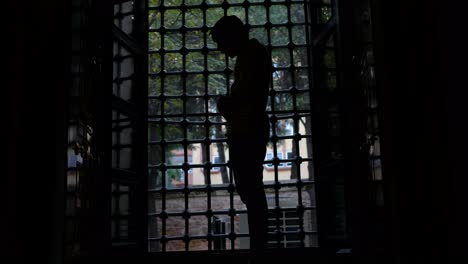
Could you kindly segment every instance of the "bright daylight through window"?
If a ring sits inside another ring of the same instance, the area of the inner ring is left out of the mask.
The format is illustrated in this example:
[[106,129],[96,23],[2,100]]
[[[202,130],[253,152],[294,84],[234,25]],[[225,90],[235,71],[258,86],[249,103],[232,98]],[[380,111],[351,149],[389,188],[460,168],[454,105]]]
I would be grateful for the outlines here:
[[[229,166],[229,149],[225,138],[226,122],[216,110],[216,100],[227,93],[232,80],[235,61],[219,52],[209,33],[215,22],[224,15],[237,15],[249,28],[251,38],[256,38],[271,51],[274,70],[267,109],[272,127],[263,172],[269,210],[269,247],[318,247],[316,216],[315,191],[312,157],[311,120],[311,63],[309,27],[311,23],[305,1],[283,0],[270,1],[216,0],[149,0],[148,5],[148,102],[148,250],[152,252],[165,251],[223,250],[249,248],[246,209],[235,191],[232,173]],[[325,23],[331,18],[331,7],[322,3],[319,19],[313,23]],[[328,82],[336,84],[334,72],[330,69]],[[328,66],[333,69],[334,55],[331,48]]]

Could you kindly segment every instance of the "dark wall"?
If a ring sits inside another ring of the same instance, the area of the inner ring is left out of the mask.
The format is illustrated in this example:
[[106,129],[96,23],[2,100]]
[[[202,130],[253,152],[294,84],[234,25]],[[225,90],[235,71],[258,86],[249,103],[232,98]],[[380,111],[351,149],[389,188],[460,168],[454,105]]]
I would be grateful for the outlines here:
[[383,133],[382,137],[383,167],[391,207],[388,213],[390,254],[403,263],[407,263],[417,260],[431,260],[435,263],[445,263],[448,256],[466,256],[462,249],[467,247],[467,206],[463,201],[467,201],[466,189],[466,151],[466,128],[462,128],[467,110],[461,91],[464,75],[459,67],[467,46],[460,43],[463,29],[459,27],[461,20],[467,20],[457,14],[457,7],[438,1],[415,2],[411,1],[373,1],[376,8],[375,17],[377,22],[376,41],[377,78],[382,89],[383,109]]
[[7,146],[7,175],[2,174],[2,204],[6,201],[5,206],[2,206],[2,255],[16,255],[17,264],[21,259],[30,258],[55,263],[60,259],[62,230],[61,226],[64,200],[62,195],[64,175],[66,134],[65,125],[65,111],[66,107],[65,94],[70,84],[67,78],[70,40],[69,35],[70,21],[68,1],[51,0],[53,1],[13,1],[4,6],[8,19],[3,21],[4,35],[1,40],[8,46],[3,52],[7,60],[3,60],[6,80],[2,86],[4,104],[6,108],[6,120],[2,121],[3,141]]
[[[417,4],[412,1],[373,1],[375,6],[377,77],[382,88],[383,116],[383,165],[391,207],[386,221],[390,225],[388,244],[392,257],[406,264],[412,257],[438,259],[440,264],[446,256],[466,255],[467,223],[467,195],[466,140],[465,115],[468,111],[464,94],[466,74],[463,64],[468,45],[462,42],[464,14],[456,14],[463,9],[429,0]],[[4,224],[6,239],[2,239],[2,249],[9,254],[17,254],[21,257],[35,256],[54,262],[60,261],[63,200],[62,196],[64,165],[66,90],[69,84],[67,77],[70,41],[69,34],[70,17],[67,1],[52,0],[32,3],[14,2],[6,9],[12,17],[5,26],[6,38],[2,38],[8,45],[6,51],[11,59],[6,61],[7,93],[4,98],[7,116],[6,125],[2,125],[7,145],[7,175],[3,186],[2,201],[6,200]]]
[[447,216],[448,240],[447,244],[449,256],[463,256],[461,262],[468,262],[468,203],[468,193],[467,189],[468,185],[468,127],[467,123],[468,103],[467,105],[468,95],[467,88],[468,41],[465,35],[467,22],[466,7],[463,9],[461,4],[451,6],[447,6],[441,29],[440,28],[442,38],[446,40],[442,42],[441,49],[441,65],[446,65],[441,71],[442,82],[448,91],[447,96],[448,130],[448,150],[446,158],[448,166],[444,169],[448,172],[448,191]]

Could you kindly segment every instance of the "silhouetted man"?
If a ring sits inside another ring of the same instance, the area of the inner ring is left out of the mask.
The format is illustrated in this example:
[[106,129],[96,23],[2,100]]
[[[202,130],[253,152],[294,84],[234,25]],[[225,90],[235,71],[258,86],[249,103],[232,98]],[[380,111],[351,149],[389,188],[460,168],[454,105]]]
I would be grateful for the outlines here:
[[263,183],[263,163],[266,152],[266,145],[269,139],[269,121],[266,109],[271,73],[271,58],[265,47],[255,39],[249,39],[248,31],[239,18],[232,16],[225,16],[216,23],[211,32],[212,38],[217,44],[220,51],[231,57],[237,57],[234,72],[234,81],[230,90],[230,94],[222,97],[218,101],[217,106],[219,111],[227,121],[227,135],[230,152],[230,157],[237,191],[241,199],[246,205],[248,212],[248,219],[250,238],[250,248],[255,251],[260,251],[265,248],[267,240],[268,208]]

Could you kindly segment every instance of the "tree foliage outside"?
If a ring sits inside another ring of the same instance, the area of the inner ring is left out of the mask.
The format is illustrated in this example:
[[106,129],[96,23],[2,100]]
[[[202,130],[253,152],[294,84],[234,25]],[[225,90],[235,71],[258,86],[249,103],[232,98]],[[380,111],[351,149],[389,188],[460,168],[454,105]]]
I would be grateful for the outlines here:
[[[205,126],[206,112],[213,114],[217,113],[215,104],[217,97],[226,94],[233,77],[229,72],[225,72],[226,68],[233,70],[236,59],[227,58],[217,50],[209,34],[203,27],[204,15],[200,5],[203,0],[185,0],[184,2],[188,7],[184,15],[180,9],[149,10],[148,20],[149,74],[149,141],[158,141],[162,139],[169,141],[186,139],[224,138],[225,125],[215,125],[207,130]],[[267,8],[261,5],[249,5],[247,16],[243,6],[231,6],[227,11],[227,15],[234,15],[250,25],[250,38],[256,38],[265,45],[271,44],[272,61],[276,69],[273,76],[274,99],[269,98],[268,111],[310,110],[308,69],[303,67],[308,66],[306,32],[303,3],[291,3],[289,11],[286,5],[273,5],[269,7],[270,22],[274,25],[270,31],[270,44],[265,26],[267,22]],[[224,16],[224,8],[214,7],[206,9],[206,27],[211,28],[217,20]],[[157,145],[149,145],[149,157],[150,165],[155,165],[161,162],[161,148]],[[289,133],[284,128],[294,124],[293,118],[276,121],[276,134],[280,136]],[[166,164],[170,165],[172,151],[184,148],[179,144],[168,144],[166,150]],[[216,144],[221,164],[225,162],[224,157],[225,143]],[[179,7],[183,0],[164,0],[163,5],[167,7]],[[153,122],[153,115],[168,115],[163,126]],[[171,179],[180,180],[183,173],[179,172],[167,172],[169,186]],[[183,121],[182,114],[187,114],[186,121],[198,123],[187,126],[187,130],[178,122]],[[324,8],[320,19],[327,21],[331,16],[330,10]],[[209,115],[209,120],[216,123],[224,121],[220,115]],[[226,168],[221,166],[223,183],[229,183]],[[149,0],[149,7],[156,7],[161,4],[161,0]],[[206,0],[206,4],[223,4],[223,0]],[[205,148],[205,144],[189,145],[189,149]],[[293,24],[290,31],[287,25],[289,12]],[[203,162],[209,161],[208,154],[203,150]],[[335,57],[331,54],[327,57],[331,64]],[[229,3],[242,3],[242,0],[230,0]],[[295,87],[295,97],[291,93],[291,87]],[[291,44],[295,45],[292,50],[287,47]],[[187,96],[184,105],[183,94]],[[275,115],[281,118],[281,113]],[[180,115],[175,118],[170,115]],[[295,67],[291,72],[291,66]],[[164,98],[158,97],[164,94]],[[155,170],[149,172],[155,174]],[[155,185],[161,185],[160,181]]]

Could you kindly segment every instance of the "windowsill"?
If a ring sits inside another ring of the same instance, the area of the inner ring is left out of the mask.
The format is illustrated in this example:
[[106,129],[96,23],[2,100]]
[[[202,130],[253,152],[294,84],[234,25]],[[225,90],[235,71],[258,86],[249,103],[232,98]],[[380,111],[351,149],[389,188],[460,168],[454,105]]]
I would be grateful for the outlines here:
[[[114,261],[111,263],[136,263],[140,264],[147,263],[163,263],[167,261],[174,263],[235,263],[246,263],[251,256],[250,250],[236,249],[238,250],[199,251],[181,252],[155,252],[139,254],[135,253],[125,255],[124,251],[120,251],[114,256],[109,256],[101,259],[107,261]],[[326,263],[335,263],[334,260],[341,260],[337,263],[345,263],[342,258],[349,258],[352,252],[348,249],[335,249],[313,248],[282,248],[280,249],[268,249],[259,256],[261,263],[293,263],[291,262],[303,263],[305,259],[308,262],[314,262],[319,264]],[[73,258],[73,263],[79,264],[91,261],[96,260],[94,257],[86,256]]]
[[[278,171],[282,171],[289,170],[293,167],[289,166],[278,166]],[[274,171],[275,168],[273,167],[265,167],[267,166],[263,167],[268,171]]]

